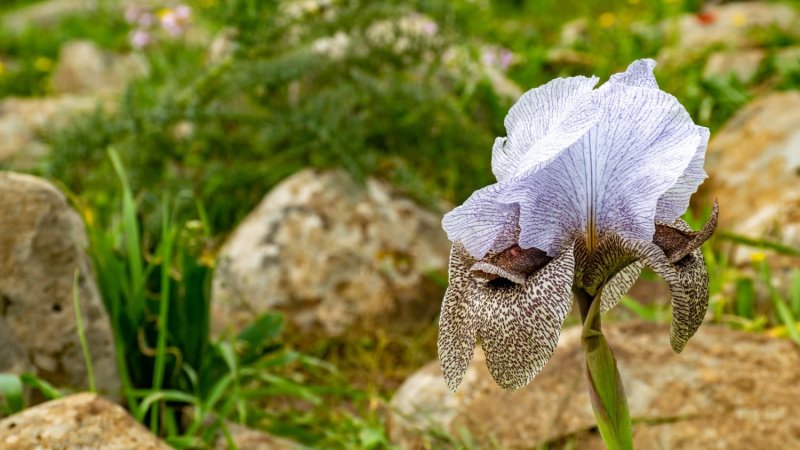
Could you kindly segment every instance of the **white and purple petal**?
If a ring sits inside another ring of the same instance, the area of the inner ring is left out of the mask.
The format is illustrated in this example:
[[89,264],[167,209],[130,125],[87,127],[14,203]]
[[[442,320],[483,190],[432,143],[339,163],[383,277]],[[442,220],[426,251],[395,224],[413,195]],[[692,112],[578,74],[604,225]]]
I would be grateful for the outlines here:
[[693,157],[683,174],[669,190],[663,194],[658,203],[656,214],[656,221],[670,223],[677,219],[688,209],[690,198],[707,177],[704,167],[705,156],[710,134],[708,128],[697,126],[697,132],[700,137],[700,141]]
[[497,183],[474,192],[463,204],[445,215],[443,219],[443,227],[452,242],[460,242],[473,257],[480,259],[491,251],[499,251],[516,244],[519,234],[519,205],[512,203],[503,203],[497,200],[505,186]]
[[612,75],[609,81],[611,83],[618,83],[630,86],[658,89],[658,85],[653,72],[656,65],[655,61],[651,59],[640,59],[631,63],[628,67],[625,72]]
[[659,90],[632,86],[621,83],[608,83],[595,92],[604,109],[599,123],[578,141],[537,172],[498,192],[500,202],[520,204],[520,246],[524,248],[534,247],[544,250],[551,256],[557,254],[576,236],[586,236],[590,250],[602,234],[613,233],[630,239],[649,240],[654,234],[656,206],[659,199],[683,174],[697,150],[700,139],[696,127],[686,111],[674,97]]
[[582,136],[598,121],[599,111],[591,100],[590,95],[599,78],[579,76],[555,79],[542,86],[529,90],[512,106],[504,121],[507,137],[495,139],[492,156],[492,170],[499,182],[521,177],[545,164]]

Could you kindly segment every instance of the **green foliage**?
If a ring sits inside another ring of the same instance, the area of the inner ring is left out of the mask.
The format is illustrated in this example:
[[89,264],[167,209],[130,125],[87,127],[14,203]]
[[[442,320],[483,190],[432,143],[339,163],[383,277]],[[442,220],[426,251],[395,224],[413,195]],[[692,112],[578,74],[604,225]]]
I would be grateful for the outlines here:
[[[143,231],[137,203],[118,155],[111,149],[108,154],[120,182],[119,213],[108,223],[96,221],[90,210],[83,208],[87,221],[92,257],[101,293],[112,324],[119,371],[128,407],[137,419],[149,424],[152,431],[177,447],[194,446],[211,442],[227,420],[246,423],[258,412],[262,421],[276,418],[266,417],[257,404],[278,397],[293,397],[312,404],[320,402],[312,388],[277,373],[291,363],[310,363],[314,361],[283,348],[278,339],[283,325],[280,317],[270,313],[256,319],[252,325],[235,337],[212,340],[209,335],[211,265],[206,250],[207,236],[201,223],[193,220],[180,226],[175,223],[166,196],[162,204],[160,235],[153,237]],[[183,417],[187,406],[191,407],[189,424],[184,426]]]
[[[447,67],[440,64],[446,50],[457,41],[446,28],[431,39],[413,35],[406,40],[402,50],[367,37],[372,23],[388,20],[389,33],[398,33],[398,20],[425,20],[411,13],[411,3],[388,4],[350,0],[337,7],[337,16],[329,21],[323,13],[292,20],[272,2],[225,1],[207,15],[221,18],[225,24],[239,28],[239,50],[219,63],[206,65],[194,50],[163,45],[148,52],[156,78],[134,83],[117,113],[100,113],[51,138],[54,151],[44,170],[47,175],[62,180],[73,190],[106,206],[110,171],[102,149],[114,145],[130,172],[132,186],[146,193],[187,191],[212,208],[208,212],[212,231],[229,230],[273,184],[303,167],[343,166],[360,179],[375,173],[393,180],[419,198],[432,202],[441,197],[455,200],[465,197],[477,184],[491,181],[485,156],[499,130],[507,101],[501,101],[482,77],[465,79],[459,66]],[[339,29],[351,36],[352,48],[338,57],[315,53],[314,43]]]

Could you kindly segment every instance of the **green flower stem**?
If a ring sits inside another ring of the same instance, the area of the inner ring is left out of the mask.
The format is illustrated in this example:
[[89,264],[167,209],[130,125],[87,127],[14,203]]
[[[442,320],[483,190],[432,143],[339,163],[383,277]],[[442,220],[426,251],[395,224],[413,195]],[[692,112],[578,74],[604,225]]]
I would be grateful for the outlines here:
[[601,329],[600,302],[600,290],[594,298],[584,292],[576,292],[583,323],[582,342],[585,354],[586,366],[586,374],[591,402],[599,430],[605,444],[609,450],[633,450],[631,418],[619,373],[616,366],[616,361]]

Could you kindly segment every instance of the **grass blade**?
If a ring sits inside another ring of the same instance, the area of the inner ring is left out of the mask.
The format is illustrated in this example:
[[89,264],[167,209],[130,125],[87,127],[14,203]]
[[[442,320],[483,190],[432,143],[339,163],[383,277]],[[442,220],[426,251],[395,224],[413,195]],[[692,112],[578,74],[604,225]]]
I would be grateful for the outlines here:
[[80,273],[78,269],[76,269],[74,274],[72,294],[73,301],[73,305],[76,321],[77,330],[87,372],[90,393],[96,393],[96,386],[91,357],[86,338],[85,333],[80,306],[79,283]]

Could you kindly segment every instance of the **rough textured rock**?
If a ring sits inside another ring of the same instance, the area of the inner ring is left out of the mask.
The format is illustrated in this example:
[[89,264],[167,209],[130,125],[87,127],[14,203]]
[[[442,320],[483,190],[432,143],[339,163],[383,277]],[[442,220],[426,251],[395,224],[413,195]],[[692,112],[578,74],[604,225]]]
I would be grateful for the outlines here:
[[713,137],[708,149],[706,169],[710,177],[701,188],[702,201],[707,202],[717,196],[720,204],[720,228],[755,238],[767,237],[790,245],[800,246],[800,92],[790,91],[768,94],[745,106]]
[[0,163],[9,164],[15,167],[30,167],[48,151],[46,145],[41,142],[39,138],[41,132],[62,126],[77,115],[89,112],[101,106],[101,101],[93,97],[67,95],[58,97],[44,98],[11,98],[0,100]]
[[0,448],[20,450],[60,449],[103,450],[170,450],[169,446],[160,441],[127,413],[122,407],[94,394],[82,393],[45,403],[23,411],[0,421]]
[[58,386],[84,387],[87,383],[87,374],[79,342],[72,300],[73,278],[76,270],[80,270],[79,287],[81,311],[98,388],[105,392],[115,392],[119,388],[111,329],[94,280],[90,260],[84,252],[87,242],[83,224],[77,213],[69,207],[63,194],[46,181],[30,176],[6,172],[0,172],[0,240],[0,319],[4,320],[9,330],[0,346],[17,345],[25,351],[40,377]]
[[761,49],[747,49],[749,50],[727,51],[722,51],[716,52],[710,55],[704,68],[703,75],[704,78],[733,76],[743,83],[748,83],[754,79],[757,74],[760,67],[766,56],[766,52]]
[[[603,326],[617,358],[635,425],[634,436],[636,449],[747,449],[800,448],[800,386],[796,381],[800,375],[800,350],[790,342],[709,325],[703,325],[681,355],[673,355],[669,343],[669,326],[635,322]],[[580,328],[574,327],[564,331],[554,357],[529,386],[514,392],[502,391],[491,379],[480,351],[468,370],[463,383],[455,395],[448,393],[437,362],[433,362],[408,379],[393,398],[390,431],[391,439],[403,448],[422,448],[425,431],[436,427],[455,433],[465,426],[482,449],[495,439],[499,448],[520,449],[535,448],[539,443],[566,441],[573,438],[585,444],[576,448],[602,448],[593,432],[594,423],[582,369],[583,356],[580,344]],[[447,448],[443,443],[431,442],[434,448]]]
[[[239,425],[228,423],[228,430],[238,450],[299,450],[303,448],[300,444],[290,440],[273,436],[266,433]],[[224,436],[220,436],[215,443],[214,450],[228,450],[229,447]]]
[[364,330],[387,323],[409,323],[432,318],[438,309],[444,288],[430,278],[430,272],[446,273],[449,244],[440,226],[440,216],[424,210],[408,199],[396,195],[387,185],[375,180],[368,180],[365,187],[359,186],[342,171],[321,172],[304,169],[274,188],[234,232],[221,251],[214,277],[213,290],[214,327],[217,332],[228,326],[238,328],[250,322],[260,313],[271,310],[282,310],[291,324],[302,332],[340,335],[352,328]]
[[52,83],[54,91],[58,94],[91,94],[114,93],[121,91],[135,78],[145,76],[148,72],[147,62],[142,56],[137,54],[119,55],[102,50],[93,41],[77,40],[65,43],[60,50],[59,59],[52,76]]

